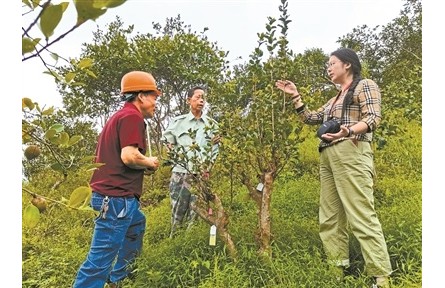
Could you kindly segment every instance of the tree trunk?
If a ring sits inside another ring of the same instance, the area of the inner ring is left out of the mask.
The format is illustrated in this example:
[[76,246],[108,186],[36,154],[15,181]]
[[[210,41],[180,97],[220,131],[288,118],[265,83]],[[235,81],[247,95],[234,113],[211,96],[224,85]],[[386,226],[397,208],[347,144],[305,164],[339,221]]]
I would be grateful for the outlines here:
[[[221,201],[219,197],[215,194],[208,194],[208,191],[203,198],[201,195],[195,205],[191,208],[203,219],[208,223],[217,227],[217,234],[224,243],[225,243],[230,255],[232,259],[236,260],[237,256],[237,251],[234,243],[228,229],[229,220],[228,216],[225,211]],[[203,199],[205,197],[210,200],[208,201],[213,203],[213,207],[212,211],[214,211],[210,215],[207,202]]]
[[242,182],[247,188],[249,192],[249,195],[256,204],[258,208],[257,210],[258,220],[258,228],[255,234],[255,240],[259,247],[259,254],[268,257],[272,257],[272,251],[270,246],[271,240],[271,228],[270,211],[271,195],[273,188],[274,174],[273,170],[262,174],[260,178],[264,186],[261,191],[257,190],[257,186],[251,185],[253,184],[248,177],[243,177]]
[[271,242],[271,226],[270,211],[271,197],[273,182],[273,177],[271,172],[266,172],[264,175],[264,185],[261,202],[261,206],[259,218],[259,239],[260,247],[259,251],[260,255],[268,256],[269,258],[272,257],[272,252],[270,244]]

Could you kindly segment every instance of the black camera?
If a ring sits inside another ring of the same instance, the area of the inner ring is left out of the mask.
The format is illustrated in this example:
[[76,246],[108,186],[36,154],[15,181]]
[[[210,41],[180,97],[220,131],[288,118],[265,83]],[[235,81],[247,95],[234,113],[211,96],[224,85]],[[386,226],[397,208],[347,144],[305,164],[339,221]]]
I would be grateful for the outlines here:
[[319,128],[317,132],[317,135],[321,140],[326,141],[326,140],[321,138],[322,135],[326,133],[336,133],[340,131],[340,122],[339,124],[336,120],[332,119],[323,123]]

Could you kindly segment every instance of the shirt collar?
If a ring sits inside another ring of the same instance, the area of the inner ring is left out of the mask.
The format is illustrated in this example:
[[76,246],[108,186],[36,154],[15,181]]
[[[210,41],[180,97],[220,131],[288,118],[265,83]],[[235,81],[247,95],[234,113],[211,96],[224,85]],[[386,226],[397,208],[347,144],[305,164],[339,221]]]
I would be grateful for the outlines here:
[[203,115],[200,116],[202,117],[198,119],[192,114],[191,110],[187,115],[186,118],[189,121],[198,120],[196,121],[200,120],[203,121],[205,125],[208,125],[207,117],[206,117]]
[[131,102],[125,102],[124,104],[124,108],[127,108],[135,110],[139,112],[139,111],[135,105]]

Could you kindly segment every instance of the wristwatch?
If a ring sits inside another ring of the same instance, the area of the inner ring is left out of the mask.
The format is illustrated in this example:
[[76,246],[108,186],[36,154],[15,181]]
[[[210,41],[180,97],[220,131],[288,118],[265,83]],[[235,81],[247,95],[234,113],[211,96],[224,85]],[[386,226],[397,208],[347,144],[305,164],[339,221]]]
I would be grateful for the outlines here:
[[352,128],[348,128],[348,132],[349,130],[347,138],[348,137],[350,137],[354,135],[354,130]]

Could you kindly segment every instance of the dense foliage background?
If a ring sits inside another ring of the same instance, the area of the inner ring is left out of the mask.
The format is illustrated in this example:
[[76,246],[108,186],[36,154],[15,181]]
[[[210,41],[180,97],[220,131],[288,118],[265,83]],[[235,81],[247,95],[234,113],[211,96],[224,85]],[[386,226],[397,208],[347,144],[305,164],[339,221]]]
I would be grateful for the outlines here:
[[[24,223],[22,231],[22,287],[69,287],[88,250],[92,234],[94,212],[81,205],[72,205],[87,185],[93,168],[89,165],[100,128],[119,107],[117,96],[121,76],[135,67],[152,72],[162,87],[164,94],[159,103],[155,118],[150,121],[154,154],[165,160],[166,154],[159,142],[159,136],[171,118],[186,111],[185,92],[191,86],[201,84],[208,88],[208,113],[219,120],[224,138],[220,156],[212,172],[211,183],[212,191],[219,196],[230,219],[228,228],[237,248],[237,258],[232,258],[222,240],[214,247],[208,245],[209,225],[202,220],[178,237],[170,240],[170,205],[168,195],[169,166],[164,166],[152,176],[146,177],[142,205],[148,220],[142,256],[138,258],[133,277],[124,281],[125,287],[367,287],[371,280],[363,273],[363,261],[358,243],[351,234],[351,265],[344,283],[339,285],[327,266],[318,233],[318,197],[319,189],[316,127],[301,126],[285,97],[272,87],[277,78],[295,79],[306,105],[315,109],[337,92],[326,76],[324,67],[330,51],[312,49],[296,54],[287,45],[287,24],[291,21],[286,11],[287,1],[282,0],[277,18],[270,17],[248,61],[242,65],[230,67],[226,58],[227,53],[206,37],[205,32],[195,32],[178,17],[166,19],[166,24],[154,24],[152,33],[134,35],[132,26],[125,27],[119,17],[104,30],[97,29],[93,42],[85,44],[77,63],[88,63],[88,73],[82,73],[84,65],[68,65],[58,69],[57,74],[65,77],[59,83],[59,91],[63,98],[64,110],[42,110],[30,99],[24,100],[22,127],[24,147],[35,145],[40,146],[41,154],[33,160],[23,159],[23,195]],[[356,49],[364,65],[364,76],[376,80],[382,91],[384,119],[375,135],[374,147],[377,176],[375,184],[375,206],[383,227],[393,267],[393,287],[422,287],[422,98],[422,4],[420,0],[406,0],[398,18],[380,27],[356,27],[346,35],[339,37],[338,44]],[[270,258],[260,254],[256,234],[259,224],[256,203],[249,197],[251,191],[267,172],[273,175],[270,206]],[[30,201],[38,196],[45,198],[49,206],[42,212],[29,218]]]

